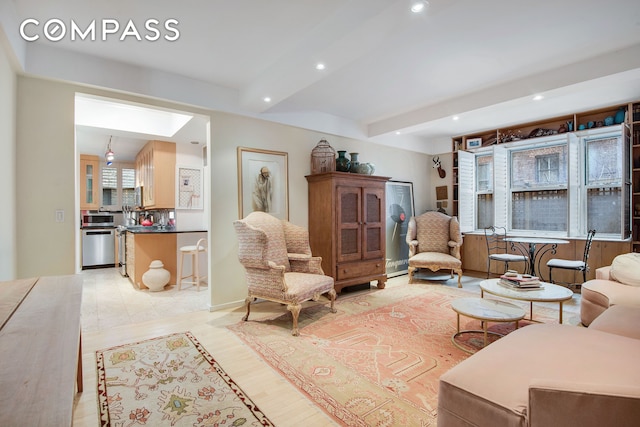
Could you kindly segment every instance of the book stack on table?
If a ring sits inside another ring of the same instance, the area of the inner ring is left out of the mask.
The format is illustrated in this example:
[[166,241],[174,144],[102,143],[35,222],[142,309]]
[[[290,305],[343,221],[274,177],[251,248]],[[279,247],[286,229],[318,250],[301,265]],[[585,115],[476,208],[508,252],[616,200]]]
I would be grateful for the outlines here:
[[509,271],[505,274],[501,276],[500,275],[499,284],[508,288],[519,290],[538,290],[542,288],[542,284],[537,276],[524,275]]

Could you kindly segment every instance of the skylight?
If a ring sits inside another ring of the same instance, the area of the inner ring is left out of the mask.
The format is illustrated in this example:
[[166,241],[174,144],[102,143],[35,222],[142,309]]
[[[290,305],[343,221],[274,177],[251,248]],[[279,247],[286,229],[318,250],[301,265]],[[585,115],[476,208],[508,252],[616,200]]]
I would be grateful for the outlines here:
[[106,129],[113,129],[122,131],[169,137],[173,136],[194,116],[186,114],[163,110],[149,108],[133,104],[129,104],[96,97],[77,95],[75,99],[75,125],[80,125]]

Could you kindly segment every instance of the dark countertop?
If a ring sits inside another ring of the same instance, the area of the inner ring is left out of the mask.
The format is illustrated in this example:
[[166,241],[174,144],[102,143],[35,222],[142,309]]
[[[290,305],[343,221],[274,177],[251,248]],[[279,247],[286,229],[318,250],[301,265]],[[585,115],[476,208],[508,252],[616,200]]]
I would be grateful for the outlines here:
[[134,226],[128,227],[126,231],[135,234],[169,234],[192,233],[197,233],[206,232],[206,230],[178,230],[174,227],[146,226]]

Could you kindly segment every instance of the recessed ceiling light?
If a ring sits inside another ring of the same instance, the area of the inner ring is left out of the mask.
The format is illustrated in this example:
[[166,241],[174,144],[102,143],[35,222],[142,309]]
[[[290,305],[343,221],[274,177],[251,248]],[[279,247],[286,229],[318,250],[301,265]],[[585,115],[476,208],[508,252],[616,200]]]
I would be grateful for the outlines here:
[[269,97],[264,97],[263,99],[265,103],[269,103],[271,102],[271,98]]
[[459,116],[454,116],[453,115],[452,120],[456,121],[459,120]]
[[429,5],[430,4],[426,1],[415,1],[412,5],[410,10],[414,13],[419,13],[425,10]]
[[324,70],[326,68],[324,63],[319,63],[316,65],[316,69],[319,70]]
[[396,135],[400,135],[401,133],[401,131],[396,131],[395,133]]
[[545,97],[542,95],[535,95],[533,98],[534,101],[538,101],[543,99]]

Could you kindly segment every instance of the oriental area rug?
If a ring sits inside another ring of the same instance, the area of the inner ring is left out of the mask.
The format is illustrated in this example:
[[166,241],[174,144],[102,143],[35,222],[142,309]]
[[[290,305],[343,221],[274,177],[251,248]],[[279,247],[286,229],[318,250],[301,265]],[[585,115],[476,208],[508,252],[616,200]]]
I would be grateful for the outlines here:
[[190,332],[184,332],[97,351],[98,399],[100,422],[101,426],[255,426],[269,426],[273,425],[200,344]]
[[[411,284],[349,296],[342,294],[336,301],[337,314],[330,313],[327,305],[318,304],[304,307],[299,317],[300,337],[291,336],[291,317],[289,313],[266,319],[252,319],[228,327],[236,334],[264,360],[334,419],[339,425],[358,426],[435,426],[437,419],[438,378],[445,372],[470,355],[452,344],[451,337],[456,331],[456,315],[450,306],[452,299],[480,295],[469,291],[435,285]],[[534,319],[550,322],[557,322],[558,311],[550,308],[535,306]],[[464,346],[479,348],[482,344],[482,334],[464,335]],[[514,329],[514,323],[490,323],[489,330],[505,334]],[[461,317],[461,329],[480,329],[480,322]],[[521,328],[531,322],[520,321]]]

